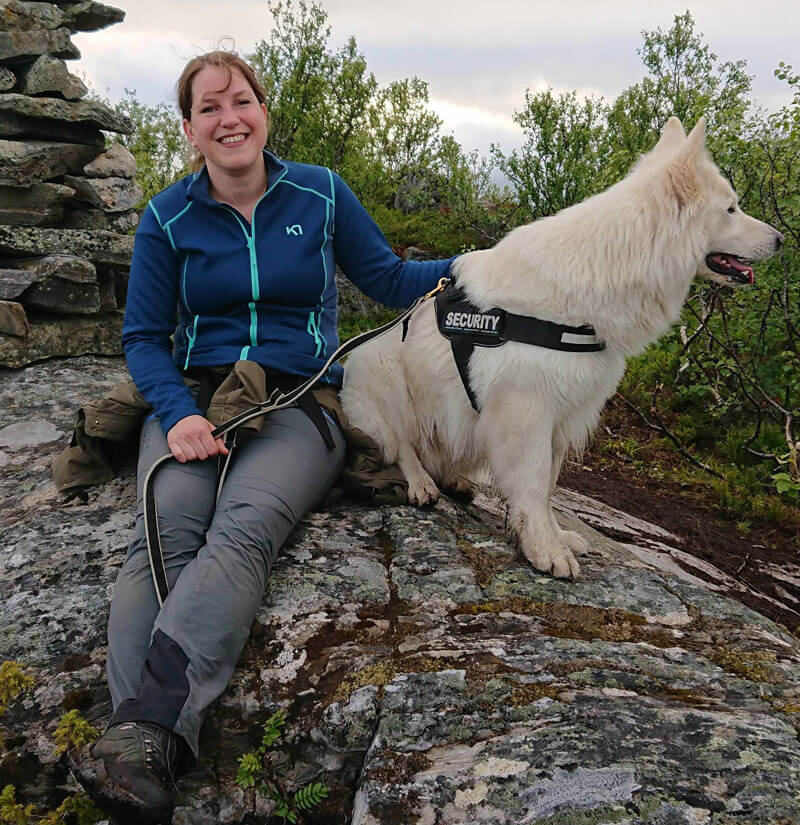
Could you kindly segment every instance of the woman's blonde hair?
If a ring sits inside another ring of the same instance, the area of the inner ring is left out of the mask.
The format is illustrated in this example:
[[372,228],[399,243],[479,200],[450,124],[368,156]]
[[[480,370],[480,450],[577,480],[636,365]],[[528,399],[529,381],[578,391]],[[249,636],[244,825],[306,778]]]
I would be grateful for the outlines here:
[[[238,70],[248,82],[260,104],[266,104],[266,92],[258,80],[252,67],[235,52],[230,51],[217,50],[193,57],[186,65],[178,80],[177,85],[178,104],[183,118],[191,121],[192,95],[192,82],[196,74],[203,69],[210,66],[224,70],[228,73],[228,86],[231,82],[233,69]],[[194,172],[202,168],[205,159],[199,151],[195,148],[190,164],[190,171]]]

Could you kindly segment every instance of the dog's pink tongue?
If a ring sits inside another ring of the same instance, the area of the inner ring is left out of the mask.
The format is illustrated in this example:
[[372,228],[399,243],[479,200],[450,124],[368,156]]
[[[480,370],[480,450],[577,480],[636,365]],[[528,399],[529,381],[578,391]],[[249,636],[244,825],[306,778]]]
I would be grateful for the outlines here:
[[718,254],[710,257],[718,264],[723,267],[728,267],[742,273],[747,276],[751,284],[754,282],[754,272],[751,267],[739,261],[733,257]]
[[751,267],[733,258],[728,258],[728,265],[732,268],[746,275],[749,278],[751,285],[754,281],[754,272]]

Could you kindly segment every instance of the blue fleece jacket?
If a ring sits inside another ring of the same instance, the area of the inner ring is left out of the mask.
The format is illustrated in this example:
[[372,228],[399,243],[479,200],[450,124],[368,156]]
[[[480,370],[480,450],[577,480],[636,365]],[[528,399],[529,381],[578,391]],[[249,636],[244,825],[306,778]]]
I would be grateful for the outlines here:
[[[326,168],[284,161],[265,151],[268,187],[253,211],[252,224],[233,208],[210,197],[207,169],[183,178],[151,199],[136,232],[122,340],[129,369],[139,391],[152,405],[165,433],[181,418],[200,413],[179,372],[191,366],[220,366],[245,358],[283,372],[305,376],[315,374],[338,345],[336,265],[368,296],[391,307],[405,307],[449,274],[451,260],[403,263],[392,251],[378,227],[340,177]],[[329,368],[326,380],[340,387],[343,369],[338,363]]]

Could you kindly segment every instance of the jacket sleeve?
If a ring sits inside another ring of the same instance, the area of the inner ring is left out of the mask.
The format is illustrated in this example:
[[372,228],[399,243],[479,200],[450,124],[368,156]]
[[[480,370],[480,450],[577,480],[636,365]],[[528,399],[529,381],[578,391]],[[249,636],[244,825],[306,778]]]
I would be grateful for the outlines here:
[[450,267],[454,258],[432,261],[403,261],[393,253],[384,235],[351,190],[337,174],[333,173],[334,185],[334,230],[333,237],[335,260],[346,276],[363,292],[371,298],[389,307],[407,307],[418,297],[436,286],[440,278],[449,277]]
[[179,282],[179,259],[150,204],[143,214],[135,236],[122,338],[123,346],[129,370],[138,390],[152,406],[166,434],[177,421],[192,414],[201,414],[173,361],[170,336],[174,332]]

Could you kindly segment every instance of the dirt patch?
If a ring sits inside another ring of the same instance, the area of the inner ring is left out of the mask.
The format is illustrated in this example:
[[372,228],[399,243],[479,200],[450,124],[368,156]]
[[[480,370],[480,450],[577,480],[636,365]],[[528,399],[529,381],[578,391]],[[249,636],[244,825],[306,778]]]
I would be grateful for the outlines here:
[[673,647],[677,641],[673,632],[648,624],[644,617],[616,608],[605,608],[556,602],[551,603],[541,602],[520,597],[510,597],[499,601],[462,605],[452,612],[461,614],[502,613],[507,612],[543,618],[542,634],[563,638],[590,640],[597,639],[614,642],[646,642],[659,647]]
[[[709,498],[668,479],[656,479],[630,461],[609,453],[603,448],[609,438],[601,434],[595,439],[581,463],[566,462],[559,480],[560,486],[597,499],[613,507],[666,529],[683,540],[681,550],[716,567],[744,586],[730,594],[738,600],[800,635],[800,509],[794,523],[779,524],[751,519],[745,535],[740,529],[738,516],[717,506]],[[615,438],[632,436],[642,443],[653,441],[654,434],[617,414],[612,421]],[[673,466],[683,459],[665,453],[663,459]],[[695,568],[686,568],[698,578],[709,578]]]

